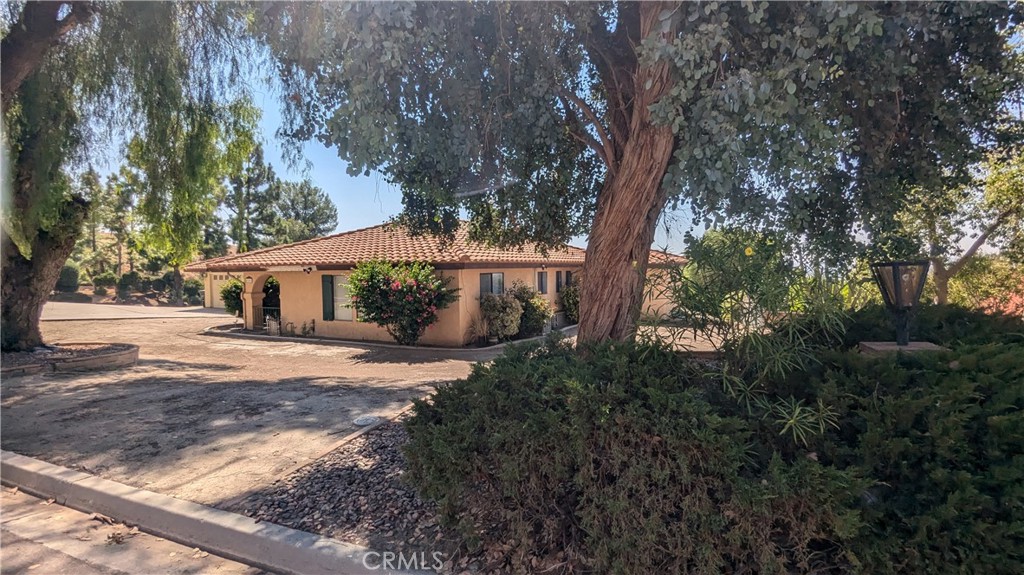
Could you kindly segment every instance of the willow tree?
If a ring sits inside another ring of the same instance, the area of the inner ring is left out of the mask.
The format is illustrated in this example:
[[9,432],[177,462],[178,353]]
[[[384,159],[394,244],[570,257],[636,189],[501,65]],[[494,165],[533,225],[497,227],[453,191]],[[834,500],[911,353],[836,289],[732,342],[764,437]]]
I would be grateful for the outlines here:
[[[3,350],[29,349],[42,343],[38,323],[42,307],[75,243],[89,209],[88,201],[74,194],[65,174],[79,165],[91,149],[118,141],[119,135],[138,131],[148,144],[147,174],[160,177],[160,166],[175,153],[174,131],[185,111],[204,103],[218,102],[238,87],[239,62],[251,52],[246,43],[246,6],[233,3],[12,2],[5,5],[0,63],[2,70],[4,147],[11,173],[4,174],[4,208],[2,232],[2,293],[0,299]],[[173,205],[189,201],[179,189],[163,187],[157,193],[167,195]]]
[[289,137],[332,145],[355,173],[378,170],[404,190],[404,221],[417,230],[449,235],[458,224],[459,209],[468,209],[474,238],[505,245],[533,241],[545,246],[559,245],[575,234],[589,233],[586,264],[581,304],[580,340],[627,339],[634,335],[649,251],[658,219],[667,205],[689,204],[698,216],[744,216],[753,224],[770,224],[831,242],[850,237],[855,225],[870,226],[887,221],[900,201],[897,186],[930,180],[940,168],[959,172],[973,157],[972,141],[988,138],[989,123],[1005,92],[1014,86],[1005,33],[1021,17],[1019,4],[839,3],[418,2],[279,5],[268,11],[263,26],[284,78]]
[[225,194],[224,181],[238,177],[243,171],[243,164],[256,147],[256,127],[260,113],[246,100],[240,100],[223,106],[208,104],[185,107],[169,133],[172,153],[164,154],[150,141],[137,137],[129,144],[128,164],[146,166],[147,162],[157,162],[144,171],[142,200],[139,207],[142,223],[142,237],[147,250],[157,254],[173,268],[171,304],[181,305],[183,299],[181,267],[194,260],[204,243],[206,227]]

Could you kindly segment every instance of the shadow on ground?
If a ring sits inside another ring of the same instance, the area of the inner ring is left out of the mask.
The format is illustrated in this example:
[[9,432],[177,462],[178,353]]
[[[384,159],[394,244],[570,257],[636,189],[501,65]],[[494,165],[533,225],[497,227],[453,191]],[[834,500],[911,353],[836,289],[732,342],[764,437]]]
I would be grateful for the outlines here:
[[374,377],[349,377],[342,364],[335,375],[264,378],[230,377],[237,369],[227,365],[151,359],[130,370],[85,374],[55,374],[5,379],[2,383],[2,448],[144,488],[204,503],[238,496],[275,479],[289,468],[313,460],[354,428],[352,420],[363,414],[387,415],[402,409],[412,398],[426,395],[439,381],[409,381],[390,378],[386,372]]

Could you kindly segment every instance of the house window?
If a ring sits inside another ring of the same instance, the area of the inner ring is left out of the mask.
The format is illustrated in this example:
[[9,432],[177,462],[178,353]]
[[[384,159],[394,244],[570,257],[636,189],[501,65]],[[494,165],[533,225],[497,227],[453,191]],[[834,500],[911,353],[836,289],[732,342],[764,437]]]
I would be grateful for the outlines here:
[[548,282],[547,284],[548,277],[546,271],[537,272],[537,289],[540,294],[548,294]]
[[328,321],[352,321],[354,317],[354,310],[350,307],[351,299],[347,289],[348,276],[321,276],[322,286],[323,320]]
[[488,294],[502,294],[504,291],[504,274],[500,272],[495,273],[482,273],[480,276],[480,295],[482,296]]
[[334,318],[337,321],[353,321],[353,310],[350,306],[351,304],[351,298],[347,288],[348,276],[333,276],[334,287],[333,292]]
[[556,271],[556,293],[560,293],[563,288],[563,278],[562,271]]
[[565,286],[567,287],[572,285],[573,272],[571,271],[566,271],[565,274]]

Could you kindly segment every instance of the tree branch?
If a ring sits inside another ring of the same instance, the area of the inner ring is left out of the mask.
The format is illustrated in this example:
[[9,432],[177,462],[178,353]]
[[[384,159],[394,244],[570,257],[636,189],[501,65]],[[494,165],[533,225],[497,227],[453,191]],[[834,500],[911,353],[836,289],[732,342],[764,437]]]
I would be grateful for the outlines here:
[[578,141],[592,148],[606,165],[610,165],[606,157],[604,148],[599,144],[595,138],[585,130],[582,123],[573,111],[572,107],[568,103],[560,94],[559,99],[565,111],[565,116],[566,126],[571,136]]
[[586,102],[571,90],[566,90],[559,88],[561,96],[568,99],[577,105],[595,128],[597,132],[604,150],[603,156],[610,172],[614,175],[617,171],[617,159],[614,147],[604,127],[594,112]]
[[13,24],[7,35],[0,43],[0,98],[2,98],[2,109],[5,114],[24,80],[41,66],[49,50],[69,31],[87,20],[96,12],[97,6],[91,2],[76,1],[67,3],[70,8],[69,14],[61,20],[56,19],[65,3],[29,1],[25,4],[19,21]]
[[990,236],[994,233],[1017,208],[1012,208],[1003,211],[997,217],[994,222],[987,227],[957,261],[949,267],[949,275],[952,276],[957,274],[985,243]]

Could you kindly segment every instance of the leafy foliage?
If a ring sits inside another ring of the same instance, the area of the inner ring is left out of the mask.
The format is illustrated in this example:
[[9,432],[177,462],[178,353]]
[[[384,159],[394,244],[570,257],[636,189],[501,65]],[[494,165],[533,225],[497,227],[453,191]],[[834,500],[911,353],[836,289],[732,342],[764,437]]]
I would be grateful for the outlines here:
[[325,191],[314,185],[308,180],[300,182],[284,182],[280,184],[280,195],[277,207],[278,218],[272,228],[271,234],[275,243],[287,243],[320,237],[334,230],[337,225],[337,209]]
[[230,219],[230,235],[241,253],[262,247],[267,243],[277,219],[276,209],[280,193],[279,182],[270,163],[265,165],[262,145],[256,145],[251,152],[243,169],[230,177],[230,190],[225,200],[225,206],[233,215]]
[[244,285],[241,280],[233,278],[225,282],[220,289],[220,297],[224,303],[225,311],[228,313],[236,316],[242,313],[243,307],[242,294],[244,290]]
[[[487,544],[512,542],[511,557],[524,553],[565,558],[552,572],[650,573],[784,572],[813,570],[823,562],[818,553],[836,554],[835,543],[856,534],[860,522],[849,507],[862,484],[853,473],[832,469],[804,457],[785,459],[756,433],[756,424],[728,414],[705,399],[699,370],[665,348],[623,345],[590,347],[579,353],[567,345],[551,341],[542,348],[514,346],[491,364],[477,364],[469,378],[441,387],[429,402],[418,401],[407,425],[411,439],[406,448],[411,480],[426,495],[438,501],[442,510]],[[509,571],[524,572],[523,564],[513,559]]]
[[92,277],[94,287],[112,287],[116,285],[118,280],[117,276],[110,272],[106,272]]
[[62,267],[55,287],[57,291],[66,292],[76,292],[79,287],[79,279],[80,271],[77,265],[71,263],[67,263]]
[[451,279],[440,277],[430,265],[422,262],[396,263],[377,260],[360,263],[353,271],[349,278],[348,288],[358,321],[371,322],[385,328],[398,343],[404,345],[415,345],[426,329],[437,321],[437,312],[449,306],[458,299],[457,290],[447,287]]
[[488,335],[502,341],[510,339],[519,333],[524,311],[523,307],[519,300],[511,294],[486,294],[480,297],[480,308],[482,317],[486,325]]
[[574,274],[572,282],[568,285],[564,287],[560,295],[561,301],[566,318],[569,324],[577,324],[579,320],[580,292],[581,290],[579,274]]
[[476,236],[506,244],[532,240],[553,246],[589,229],[596,192],[612,179],[629,140],[634,98],[653,88],[637,80],[639,68],[666,62],[671,83],[650,110],[656,125],[670,127],[676,141],[665,179],[670,203],[690,203],[705,217],[737,215],[810,235],[826,244],[850,242],[850,224],[859,221],[874,229],[888,225],[906,187],[962,179],[1003,120],[999,107],[1021,90],[1021,72],[1004,32],[1020,22],[1022,9],[1014,4],[961,5],[832,3],[685,3],[651,9],[657,19],[648,38],[640,37],[641,22],[650,15],[642,4],[473,2],[469,3],[346,3],[309,9],[296,6],[269,19],[263,33],[284,70],[287,133],[297,140],[316,139],[335,145],[354,173],[378,170],[404,190],[407,224],[450,233],[458,224],[458,205],[469,209]]
[[841,468],[857,468],[875,483],[862,497],[858,509],[867,528],[847,543],[850,558],[863,573],[1015,573],[1024,569],[1024,554],[1019,543],[1024,520],[1019,511],[1024,502],[1020,487],[1024,472],[1024,431],[1020,416],[1024,401],[1024,338],[1015,344],[963,347],[954,354],[903,354],[883,359],[867,359],[855,353],[831,354],[823,358],[823,365],[812,373],[799,374],[790,381],[795,393],[806,392],[836,406],[842,416],[837,430],[816,446],[821,462]]
[[[956,348],[967,345],[980,345],[992,342],[1024,342],[1024,317],[985,313],[981,310],[949,305],[923,305],[915,310],[911,323],[911,339],[932,342],[944,346]],[[844,339],[845,346],[852,348],[862,341],[887,341],[892,339],[894,334],[891,314],[883,305],[872,305],[853,313],[847,321]]]
[[872,359],[853,352],[822,352],[819,364],[764,382],[766,392],[808,405],[835,405],[837,420],[803,444],[780,432],[769,418],[753,413],[703,374],[705,367],[661,346],[616,344],[581,349],[549,341],[544,347],[514,346],[492,363],[476,365],[469,378],[441,387],[429,401],[416,401],[406,450],[412,482],[473,540],[493,552],[504,550],[507,571],[527,571],[522,556],[536,555],[553,572],[649,573],[790,572],[867,573],[1016,573],[1024,567],[1020,544],[1024,439],[1020,416],[1024,400],[1024,348],[1021,343],[964,347],[954,354],[903,355]]
[[512,282],[505,293],[513,297],[521,304],[522,312],[518,331],[515,336],[518,339],[541,335],[554,314],[550,304],[536,289],[520,281]]

